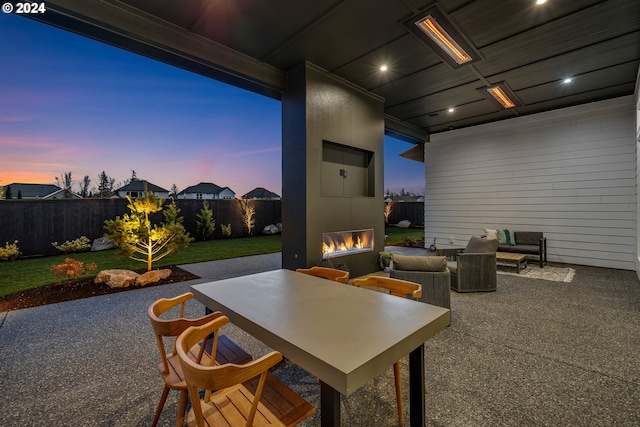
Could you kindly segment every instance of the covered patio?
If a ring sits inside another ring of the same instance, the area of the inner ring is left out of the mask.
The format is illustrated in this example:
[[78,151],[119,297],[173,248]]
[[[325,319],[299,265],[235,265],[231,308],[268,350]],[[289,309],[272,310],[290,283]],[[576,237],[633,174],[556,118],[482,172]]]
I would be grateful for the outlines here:
[[[637,404],[640,381],[638,358],[640,289],[634,272],[575,265],[575,278],[570,284],[499,274],[497,292],[462,294],[452,292],[452,325],[425,343],[427,426],[611,425],[633,426],[640,420]],[[156,371],[157,347],[145,309],[154,300],[187,292],[192,284],[280,268],[281,253],[183,266],[204,278],[198,280],[10,312],[0,313],[1,402],[0,424],[7,426],[150,426],[163,384]],[[344,426],[397,426],[392,369],[341,401]],[[315,378],[289,362],[277,367],[273,373],[318,408],[321,388]],[[270,349],[232,325],[223,331],[255,357],[265,353]],[[171,393],[159,424],[168,427],[175,424],[178,395]],[[407,357],[402,360],[403,388],[407,390]],[[318,411],[301,426],[319,426]],[[189,315],[201,316],[203,306],[194,302]]]

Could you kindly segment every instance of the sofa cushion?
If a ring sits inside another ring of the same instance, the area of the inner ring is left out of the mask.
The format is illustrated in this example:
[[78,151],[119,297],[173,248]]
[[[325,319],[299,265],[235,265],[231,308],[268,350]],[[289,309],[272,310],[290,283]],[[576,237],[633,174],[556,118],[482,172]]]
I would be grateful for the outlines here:
[[478,236],[472,236],[467,246],[464,251],[464,253],[491,253],[496,251],[499,245],[498,240],[494,239],[488,239],[482,238]]
[[439,272],[447,271],[447,258],[444,256],[409,256],[394,254],[393,259],[393,269],[397,270],[414,271]]
[[538,254],[539,256],[540,249],[539,245],[514,245],[516,246],[511,246],[511,252],[525,254]]
[[516,231],[515,234],[516,244],[521,245],[539,245],[540,239],[544,238],[542,232],[530,232]]

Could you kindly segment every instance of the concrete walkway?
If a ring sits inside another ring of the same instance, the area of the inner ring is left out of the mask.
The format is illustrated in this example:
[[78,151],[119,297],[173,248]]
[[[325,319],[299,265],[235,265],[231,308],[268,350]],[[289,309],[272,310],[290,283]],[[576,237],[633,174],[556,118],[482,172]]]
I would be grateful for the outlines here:
[[[577,273],[571,284],[499,275],[497,292],[461,294],[452,292],[452,325],[426,343],[427,425],[431,426],[640,426],[640,357],[640,286],[634,272],[575,266]],[[185,293],[192,284],[280,268],[280,253],[183,266],[203,279],[4,313],[0,313],[0,426],[150,426],[163,384],[156,371],[157,349],[145,310],[153,300]],[[397,426],[391,368],[349,397],[342,399],[343,426]],[[289,362],[275,370],[275,374],[319,408],[319,385],[315,378]],[[264,345],[231,324],[224,332],[256,357],[270,351]],[[161,426],[174,425],[178,394],[171,393],[161,419]],[[194,301],[187,315],[200,316],[204,307]],[[408,398],[406,357],[403,362],[404,398]],[[319,426],[318,412],[301,426]]]

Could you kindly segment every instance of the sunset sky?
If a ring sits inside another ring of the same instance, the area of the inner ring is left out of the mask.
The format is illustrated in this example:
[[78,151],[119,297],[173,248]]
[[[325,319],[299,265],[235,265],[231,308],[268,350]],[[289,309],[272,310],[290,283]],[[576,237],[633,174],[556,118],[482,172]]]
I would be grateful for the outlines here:
[[[230,187],[239,197],[259,185],[281,195],[281,102],[271,99],[15,15],[1,13],[0,18],[0,177],[0,186],[16,183],[55,183],[55,177],[71,171],[75,191],[85,174],[91,178],[91,188],[98,185],[98,176],[103,170],[118,182],[128,179],[134,169],[138,177],[170,190],[173,183],[180,189],[205,181]],[[398,154],[410,148],[412,144],[385,137],[385,189],[419,191],[423,189],[424,164],[399,158]]]

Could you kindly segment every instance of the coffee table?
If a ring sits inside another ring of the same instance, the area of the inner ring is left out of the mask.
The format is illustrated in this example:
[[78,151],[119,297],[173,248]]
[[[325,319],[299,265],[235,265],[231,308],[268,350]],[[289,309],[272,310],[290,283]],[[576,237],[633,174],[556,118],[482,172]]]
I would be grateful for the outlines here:
[[409,353],[410,426],[425,426],[424,342],[447,327],[450,322],[450,310],[440,307],[367,290],[288,270],[282,269],[191,286],[196,299],[212,310],[218,310],[229,317],[234,324],[260,340],[318,378],[321,385],[321,427],[340,426],[340,394],[348,396],[379,374],[390,368],[397,361]]
[[496,252],[496,260],[502,262],[513,264],[517,267],[517,273],[519,274],[523,268],[527,268],[527,255],[514,253]]

